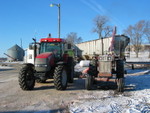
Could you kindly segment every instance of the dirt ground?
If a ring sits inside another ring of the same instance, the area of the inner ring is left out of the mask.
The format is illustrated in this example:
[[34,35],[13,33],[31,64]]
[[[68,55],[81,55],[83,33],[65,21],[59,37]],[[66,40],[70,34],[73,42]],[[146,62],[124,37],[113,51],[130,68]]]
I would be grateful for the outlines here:
[[[117,92],[112,88],[108,90],[98,89],[90,91],[85,90],[84,86],[85,82],[85,80],[84,79],[76,78],[75,79],[73,84],[68,84],[67,90],[63,91],[59,91],[54,88],[53,82],[52,78],[45,83],[36,83],[34,90],[30,91],[24,91],[19,87],[18,80],[18,73],[21,67],[21,64],[7,64],[7,66],[1,66],[0,71],[0,113],[68,113],[71,107],[71,112],[75,113],[82,112],[88,113],[86,112],[92,109],[93,110],[89,113],[96,111],[99,107],[100,112],[103,104],[107,105],[104,105],[109,107],[104,107],[105,110],[109,110],[111,105],[109,105],[110,103],[116,101],[118,98],[118,105],[122,98],[127,99],[125,98],[129,99],[124,101],[126,101],[130,100],[134,97],[138,95],[137,94],[141,95],[139,97],[135,98],[136,101],[140,97],[144,98],[143,97],[142,94],[148,93],[146,96],[149,98],[149,92],[150,86],[148,82],[144,82],[150,77],[148,75],[144,76],[143,73],[138,72],[139,70],[135,70],[135,72],[137,72],[133,77],[133,78],[129,76],[127,79],[129,87],[126,86],[126,90],[123,94],[119,95],[115,93]],[[134,105],[135,107],[141,104],[139,103],[138,103]],[[134,70],[130,70],[129,73],[134,72]],[[130,86],[134,84],[136,85],[136,87]],[[104,100],[109,102],[104,103]],[[136,76],[139,75],[143,75],[143,77],[141,76]],[[136,93],[138,91],[139,89],[139,93]],[[133,105],[131,104],[131,109]],[[92,101],[92,104],[88,104],[91,103]],[[144,104],[143,107],[145,108]],[[96,106],[95,108],[93,107]]]
[[68,112],[67,107],[70,102],[76,98],[78,94],[82,95],[86,92],[88,91],[84,90],[84,80],[82,79],[78,79],[76,78],[73,84],[68,84],[68,86],[67,90],[63,91],[58,91],[54,88],[53,81],[52,79],[47,81],[47,83],[36,83],[34,90],[30,91],[24,91],[20,89],[18,82],[18,73],[21,67],[21,65],[19,64],[12,64],[10,65],[14,68],[6,69],[0,69],[0,112],[3,113],[10,113],[15,112],[13,113],[20,112],[18,113],[39,112],[49,113],[58,112]]

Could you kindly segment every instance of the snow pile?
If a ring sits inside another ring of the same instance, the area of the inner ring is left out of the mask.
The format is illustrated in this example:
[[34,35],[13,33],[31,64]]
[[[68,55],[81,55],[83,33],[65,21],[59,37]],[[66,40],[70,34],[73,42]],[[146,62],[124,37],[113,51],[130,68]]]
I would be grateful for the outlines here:
[[125,81],[126,81],[125,88],[125,92],[121,94],[117,94],[114,90],[101,90],[87,91],[86,95],[82,94],[83,95],[79,94],[77,99],[72,102],[69,107],[71,113],[114,113],[150,113],[150,76],[148,73],[150,70],[137,69],[135,70],[128,70],[128,73],[131,73],[127,75]]
[[75,67],[75,72],[81,72],[85,69],[89,67],[83,66],[83,68],[80,64],[76,64]]
[[81,60],[79,64],[81,67],[88,67],[90,62],[90,60]]

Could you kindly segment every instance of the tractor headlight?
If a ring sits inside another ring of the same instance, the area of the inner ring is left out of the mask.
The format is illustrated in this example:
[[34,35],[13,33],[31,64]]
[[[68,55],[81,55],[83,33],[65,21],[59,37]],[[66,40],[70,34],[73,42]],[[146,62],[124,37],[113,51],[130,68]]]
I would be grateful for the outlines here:
[[39,67],[47,67],[47,65],[43,64],[37,64],[34,66]]

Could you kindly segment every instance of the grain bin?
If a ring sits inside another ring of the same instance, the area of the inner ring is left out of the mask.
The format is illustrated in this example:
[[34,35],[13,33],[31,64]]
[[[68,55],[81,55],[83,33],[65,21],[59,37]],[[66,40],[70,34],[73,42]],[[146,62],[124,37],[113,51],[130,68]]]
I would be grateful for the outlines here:
[[11,56],[9,57],[8,57],[8,61],[23,61],[24,54],[24,50],[16,44],[17,45],[15,45],[9,49],[7,51],[8,56]]

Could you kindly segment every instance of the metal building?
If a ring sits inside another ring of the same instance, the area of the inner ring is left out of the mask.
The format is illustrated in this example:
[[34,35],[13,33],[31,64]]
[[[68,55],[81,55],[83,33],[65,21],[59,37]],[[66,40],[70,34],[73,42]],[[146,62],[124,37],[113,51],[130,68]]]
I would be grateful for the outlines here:
[[[77,52],[78,56],[85,56],[85,55],[90,57],[93,56],[94,53],[98,55],[101,55],[102,53],[102,39],[96,39],[98,40],[93,40],[85,42],[84,42],[77,44],[76,43]],[[104,38],[103,41],[103,53],[106,54],[107,54],[110,46],[111,45],[112,37],[107,37],[109,38]],[[115,40],[116,40],[114,44],[115,46],[119,46],[120,45],[118,39],[120,38],[127,39],[124,37],[128,37],[124,35],[115,35]]]
[[8,61],[23,61],[24,55],[25,54],[23,49],[16,44],[17,45],[15,45],[7,50]]

